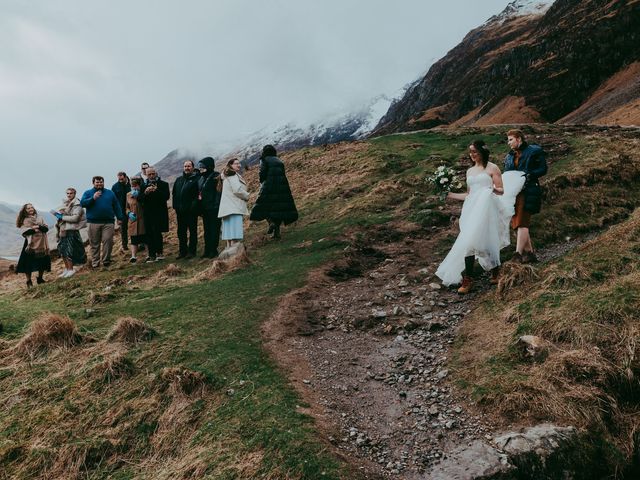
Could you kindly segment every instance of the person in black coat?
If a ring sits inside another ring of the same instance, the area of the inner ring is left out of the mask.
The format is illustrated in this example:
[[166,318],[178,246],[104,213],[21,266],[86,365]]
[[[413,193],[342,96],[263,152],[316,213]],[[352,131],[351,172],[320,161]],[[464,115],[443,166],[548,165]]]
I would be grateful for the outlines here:
[[198,185],[199,175],[194,172],[194,163],[190,160],[186,160],[183,165],[183,175],[177,178],[173,186],[172,195],[172,205],[176,213],[177,221],[177,230],[179,242],[179,254],[177,259],[187,258],[191,258],[195,256],[197,248],[197,237],[198,203],[199,189]]
[[[111,188],[112,192],[114,193],[119,204],[122,212],[126,212],[126,203],[127,193],[131,192],[130,180],[125,172],[122,171],[117,173],[117,181]],[[128,226],[126,221],[123,221],[120,227],[121,237],[121,252],[126,252],[128,247]]]
[[261,187],[258,197],[250,215],[252,221],[267,220],[269,224],[268,234],[273,234],[273,238],[280,239],[280,227],[283,222],[285,226],[298,220],[298,214],[285,172],[285,167],[283,163],[277,156],[275,147],[267,144],[262,150],[259,176]]
[[141,200],[144,208],[144,214],[145,236],[148,248],[148,261],[163,260],[163,233],[169,231],[169,223],[167,202],[170,197],[170,193],[169,184],[158,177],[157,172],[154,168],[148,167],[146,171],[147,176],[141,196]]
[[199,210],[203,220],[204,238],[204,252],[201,258],[214,258],[218,256],[218,246],[221,228],[221,219],[217,217],[219,209],[222,192],[218,190],[218,181],[220,177],[220,173],[215,170],[215,160],[211,157],[205,157],[198,162],[198,167],[201,175],[198,182],[199,190]]

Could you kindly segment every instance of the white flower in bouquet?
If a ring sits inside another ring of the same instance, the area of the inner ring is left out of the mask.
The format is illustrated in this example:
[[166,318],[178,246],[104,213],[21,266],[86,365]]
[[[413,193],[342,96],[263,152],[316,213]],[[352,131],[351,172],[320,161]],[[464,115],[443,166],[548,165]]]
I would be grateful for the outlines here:
[[459,190],[463,188],[463,186],[457,176],[457,172],[453,168],[442,165],[437,167],[433,175],[426,178],[427,182],[431,184],[442,200],[443,200],[450,191],[454,190]]

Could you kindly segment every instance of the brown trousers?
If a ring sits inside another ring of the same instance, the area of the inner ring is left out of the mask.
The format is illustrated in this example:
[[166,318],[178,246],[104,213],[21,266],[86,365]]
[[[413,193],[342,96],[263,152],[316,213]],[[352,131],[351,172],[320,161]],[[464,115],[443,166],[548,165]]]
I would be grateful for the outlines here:
[[103,265],[111,262],[111,256],[113,245],[113,240],[115,227],[113,223],[104,224],[88,223],[88,236],[91,253],[91,261],[92,267],[98,267],[101,261]]

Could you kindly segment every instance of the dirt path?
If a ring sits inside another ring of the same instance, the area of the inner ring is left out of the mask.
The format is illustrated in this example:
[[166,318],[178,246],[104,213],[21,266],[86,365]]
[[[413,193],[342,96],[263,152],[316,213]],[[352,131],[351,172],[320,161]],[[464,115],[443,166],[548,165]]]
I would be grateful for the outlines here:
[[446,290],[433,283],[432,275],[438,263],[433,251],[446,232],[441,232],[429,239],[421,238],[418,231],[405,226],[396,239],[386,230],[375,232],[371,244],[353,249],[344,261],[325,272],[315,272],[306,287],[287,296],[278,311],[264,329],[267,345],[277,359],[290,373],[293,382],[311,406],[308,412],[315,416],[330,442],[359,466],[368,477],[422,478],[423,473],[455,445],[483,437],[492,431],[487,419],[471,410],[469,404],[447,384],[449,347],[454,340],[457,328],[478,294],[488,288],[488,278],[478,278],[476,293],[461,298],[454,290]]
[[[338,452],[344,454],[369,478],[391,478],[418,479],[454,447],[479,439],[491,438],[495,429],[506,427],[480,413],[473,404],[448,382],[448,363],[450,346],[454,342],[459,324],[470,311],[477,297],[490,288],[487,275],[483,274],[476,280],[474,293],[462,297],[454,290],[440,288],[433,275],[441,259],[436,247],[453,229],[437,232],[425,239],[420,232],[405,225],[395,235],[384,229],[370,236],[370,244],[353,248],[344,260],[327,270],[312,275],[307,286],[286,296],[276,314],[263,328],[267,346],[281,365],[289,371],[292,381],[310,407],[306,411],[316,418],[323,433]],[[543,261],[553,258],[584,242],[582,237],[551,247],[538,255]]]

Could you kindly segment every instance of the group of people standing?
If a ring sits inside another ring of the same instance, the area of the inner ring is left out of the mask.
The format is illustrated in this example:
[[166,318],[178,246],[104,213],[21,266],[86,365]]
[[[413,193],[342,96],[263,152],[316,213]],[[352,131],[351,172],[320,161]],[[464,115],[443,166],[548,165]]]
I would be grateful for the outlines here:
[[466,171],[467,193],[449,193],[447,198],[464,201],[459,222],[460,232],[451,249],[437,270],[436,275],[447,285],[461,284],[457,292],[464,294],[471,292],[474,267],[476,259],[484,270],[491,273],[490,280],[492,284],[498,283],[501,263],[500,250],[510,244],[510,226],[516,233],[516,250],[511,260],[520,263],[537,263],[530,235],[531,216],[541,211],[542,193],[538,179],[547,173],[547,165],[544,151],[540,146],[527,143],[521,130],[514,129],[507,132],[507,142],[510,148],[504,162],[504,174],[495,163],[489,162],[490,152],[483,140],[475,140],[469,147],[469,157],[474,164]]
[[[449,193],[447,198],[464,201],[460,221],[460,233],[450,251],[435,273],[446,285],[461,284],[458,290],[463,295],[471,290],[475,260],[485,270],[491,272],[491,283],[498,283],[501,249],[510,244],[510,225],[516,232],[516,252],[511,260],[524,263],[537,262],[529,232],[531,216],[540,211],[542,194],[538,179],[547,173],[546,155],[540,146],[527,143],[521,130],[508,130],[507,140],[510,150],[505,159],[503,175],[497,165],[489,161],[490,153],[484,141],[476,139],[469,147],[469,156],[473,164],[466,173],[468,191],[464,193]],[[298,215],[282,162],[273,146],[268,145],[263,148],[260,160],[260,191],[250,214],[247,205],[250,195],[241,172],[241,162],[235,158],[228,161],[222,172],[216,172],[214,158],[204,157],[196,165],[190,159],[184,162],[182,175],[176,179],[171,193],[172,206],[176,213],[179,248],[178,259],[193,258],[196,254],[198,239],[198,216],[203,218],[204,258],[217,257],[220,235],[229,248],[243,239],[244,217],[248,215],[252,221],[268,220],[268,234],[280,239],[280,227],[298,220]],[[65,202],[53,213],[57,217],[58,245],[65,267],[62,277],[75,275],[74,266],[85,264],[86,258],[79,231],[87,225],[92,267],[110,266],[115,223],[121,224],[122,247],[129,245],[131,252],[130,262],[136,263],[139,248],[144,244],[148,250],[147,263],[163,259],[163,233],[169,230],[167,201],[170,197],[169,184],[158,177],[156,170],[145,163],[142,167],[142,176],[129,179],[124,172],[118,173],[118,181],[110,190],[104,189],[104,177],[93,176],[93,186],[77,200],[75,188],[67,188]],[[15,272],[26,274],[28,287],[32,286],[32,272],[38,272],[37,283],[44,283],[43,273],[51,268],[47,236],[48,226],[31,205],[26,203],[18,214],[17,225],[26,240]]]
[[[68,188],[62,205],[50,212],[55,216],[59,251],[64,263],[64,270],[60,276],[66,278],[74,275],[77,267],[85,264],[87,260],[80,230],[86,227],[91,254],[91,267],[110,266],[115,232],[120,225],[122,250],[131,249],[130,263],[137,263],[137,253],[143,248],[147,249],[146,263],[164,260],[164,233],[169,231],[168,199],[172,198],[172,206],[176,213],[179,248],[177,259],[195,258],[198,241],[198,218],[202,216],[204,247],[202,258],[217,258],[220,236],[230,247],[243,239],[244,216],[250,215],[251,220],[267,220],[269,224],[268,232],[275,239],[280,238],[280,225],[296,222],[298,214],[285,173],[284,165],[273,146],[268,145],[263,148],[260,160],[260,191],[250,214],[247,205],[250,195],[245,181],[241,175],[241,162],[235,158],[228,161],[221,173],[215,170],[215,160],[206,156],[195,165],[190,159],[184,162],[182,175],[176,179],[171,191],[168,183],[159,177],[156,170],[146,162],[141,165],[141,175],[129,179],[125,172],[118,173],[116,182],[110,190],[105,188],[103,176],[93,176],[92,185],[78,200],[75,189]],[[37,284],[44,283],[43,272],[52,270],[47,234],[49,227],[31,204],[25,204],[18,215],[16,224],[25,239],[16,270],[26,275],[28,288],[33,286],[32,273],[37,272]]]

